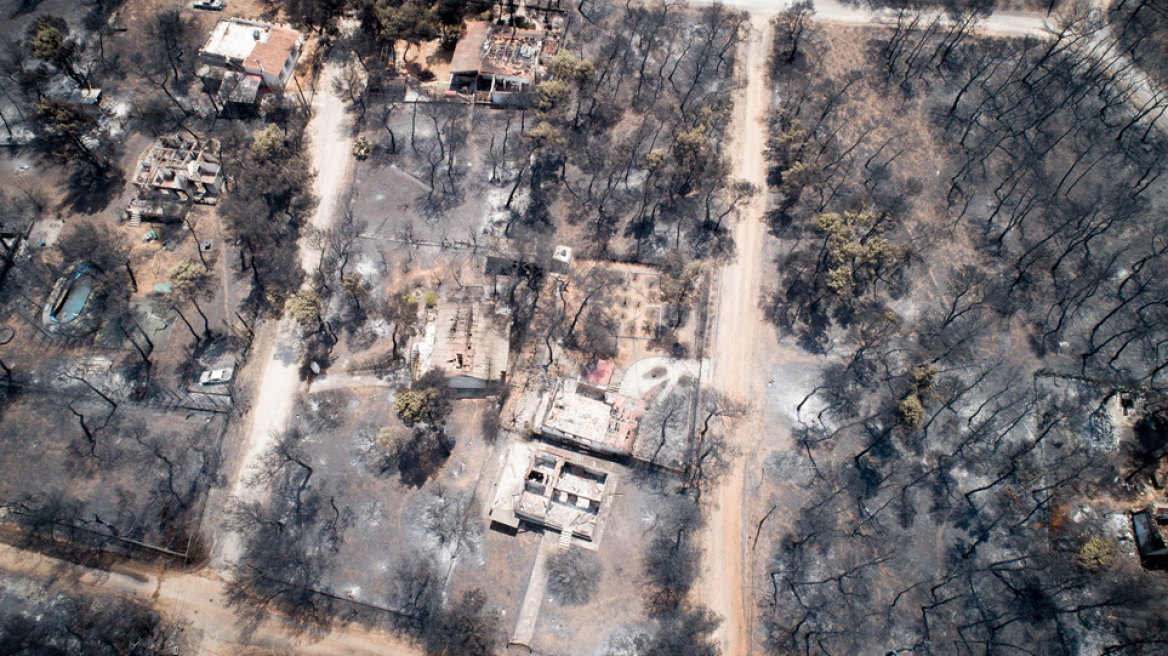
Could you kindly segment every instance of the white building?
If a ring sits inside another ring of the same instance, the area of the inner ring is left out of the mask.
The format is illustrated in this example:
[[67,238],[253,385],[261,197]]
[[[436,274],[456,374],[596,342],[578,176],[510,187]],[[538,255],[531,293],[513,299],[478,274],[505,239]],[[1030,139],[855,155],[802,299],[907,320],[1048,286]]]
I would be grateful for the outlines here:
[[265,87],[276,92],[282,92],[291,79],[301,52],[304,39],[297,31],[267,23],[233,18],[218,22],[204,47],[199,51],[199,58],[208,64],[242,72],[259,77]]

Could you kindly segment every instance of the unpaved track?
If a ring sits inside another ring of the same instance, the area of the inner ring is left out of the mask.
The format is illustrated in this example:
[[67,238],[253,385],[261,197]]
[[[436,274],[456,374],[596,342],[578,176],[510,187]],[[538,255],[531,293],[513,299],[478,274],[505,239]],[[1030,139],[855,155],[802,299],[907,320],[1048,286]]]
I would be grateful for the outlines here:
[[1130,106],[1137,111],[1148,111],[1154,125],[1163,132],[1168,133],[1168,96],[1156,82],[1140,67],[1133,62],[1122,50],[1110,25],[1105,24],[1091,36],[1089,48],[1091,55],[1097,58],[1106,66],[1115,86],[1123,92],[1123,96]]
[[[313,117],[307,127],[313,164],[316,174],[314,189],[318,202],[312,221],[313,226],[320,229],[328,228],[335,220],[337,204],[343,197],[353,159],[353,123],[347,113],[344,101],[332,92],[332,82],[339,70],[339,64],[330,60],[322,69],[312,103]],[[319,261],[319,254],[307,246],[306,240],[301,240],[301,263],[306,272],[314,271]]]
[[[231,497],[249,499],[254,492],[247,484],[250,472],[271,442],[272,435],[284,427],[291,416],[295,398],[302,386],[298,370],[299,329],[291,319],[285,319],[268,329],[260,339],[255,356],[263,365],[255,396],[230,489]],[[311,223],[314,228],[325,229],[333,224],[337,205],[347,182],[352,159],[352,126],[343,101],[332,92],[332,80],[339,68],[334,62],[328,62],[323,69],[312,101],[313,115],[306,128],[313,167],[316,172],[314,191],[318,201]],[[225,532],[217,536],[214,563],[221,568],[238,559],[239,546],[237,535]],[[301,239],[299,257],[305,273],[311,273],[319,263],[319,253],[307,245],[307,240]]]
[[[772,30],[766,16],[754,14],[744,65],[748,87],[736,107],[734,142],[730,152],[735,154],[734,177],[754,183],[760,191],[746,208],[734,232],[737,257],[721,271],[718,282],[717,309],[712,348],[712,383],[732,398],[749,403],[760,397],[758,384],[762,374],[757,367],[756,347],[763,321],[760,307],[764,225],[766,176],[763,150],[766,144],[766,118],[770,101],[767,62]],[[718,634],[726,656],[751,653],[753,645],[750,611],[751,595],[744,570],[744,493],[746,464],[753,460],[754,437],[758,434],[757,412],[752,412],[750,417],[737,425],[728,440],[736,450],[734,467],[717,492],[704,536],[703,578],[697,592],[704,603],[724,619]]]
[[[737,451],[732,470],[718,490],[704,538],[703,575],[698,591],[699,599],[724,619],[718,635],[726,656],[753,653],[753,598],[746,554],[747,464],[756,461],[755,437],[763,434],[758,411],[754,412],[735,429],[730,441]],[[712,383],[733,398],[748,402],[762,398],[762,372],[757,369],[757,347],[763,323],[760,308],[765,202],[764,194],[754,198],[734,231],[737,258],[720,273],[712,354]],[[767,188],[763,152],[766,142],[765,116],[769,110],[767,56],[771,39],[770,17],[790,5],[790,0],[727,0],[727,4],[752,12],[752,38],[746,49],[745,68],[748,86],[735,111],[734,177],[752,182],[760,189]],[[1119,52],[1109,26],[1096,32],[1087,51],[1107,64],[1118,86],[1126,92],[1126,99],[1134,108],[1168,104],[1168,98],[1140,68]],[[982,23],[979,32],[992,35],[1049,37],[1050,33],[1045,15],[1027,12],[995,12]],[[881,24],[886,21],[872,11],[842,4],[836,0],[817,0],[815,20],[851,24]],[[1168,113],[1153,114],[1156,125],[1168,132]]]
[[[1023,36],[1027,35],[1040,36],[1046,34],[1047,16],[1041,12],[1029,12],[995,11],[984,20],[981,27],[983,33],[1005,36]],[[822,22],[861,25],[884,24],[890,20],[891,14],[877,12],[865,7],[846,4],[837,0],[816,0],[814,20]],[[776,14],[790,6],[794,0],[727,0],[725,4],[760,15],[768,16]]]
[[64,591],[106,595],[112,592],[132,596],[159,609],[188,624],[187,636],[199,643],[192,653],[228,656],[239,653],[243,644],[282,652],[293,651],[298,654],[418,656],[420,652],[391,635],[350,625],[308,634],[293,633],[281,625],[279,619],[269,619],[248,635],[238,623],[237,612],[227,604],[223,580],[206,570],[200,572],[158,571],[147,566],[128,564],[109,572],[78,566],[5,544],[0,544],[0,572],[54,582]]
[[[186,632],[199,654],[230,655],[239,653],[245,646],[297,654],[372,656],[419,656],[420,651],[392,635],[351,624],[304,633],[288,627],[275,613],[253,630],[240,625],[238,612],[227,603],[224,575],[239,557],[238,537],[227,531],[216,532],[213,524],[202,528],[215,538],[211,565],[190,573],[128,562],[109,572],[79,566],[0,543],[0,571],[54,582],[65,590],[107,594],[111,592],[132,595],[187,624]],[[260,330],[253,357],[263,365],[228,490],[233,497],[251,499],[255,493],[247,484],[250,471],[271,440],[271,435],[290,419],[296,395],[302,387],[297,370],[299,331],[288,319]],[[311,222],[315,228],[330,227],[350,173],[352,145],[351,125],[343,101],[332,93],[331,80],[338,67],[330,63],[322,70],[320,88],[313,99],[313,117],[307,127],[312,162],[317,174],[315,190],[319,203]],[[317,266],[317,253],[300,241],[301,265],[309,272]]]

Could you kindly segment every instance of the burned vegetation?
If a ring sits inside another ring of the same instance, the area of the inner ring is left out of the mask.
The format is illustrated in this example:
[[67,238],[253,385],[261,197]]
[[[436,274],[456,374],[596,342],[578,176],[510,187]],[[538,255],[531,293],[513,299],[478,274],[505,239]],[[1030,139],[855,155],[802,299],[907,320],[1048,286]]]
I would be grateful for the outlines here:
[[297,242],[305,216],[314,206],[311,168],[304,152],[305,105],[271,93],[246,116],[227,121],[208,78],[217,72],[201,54],[213,22],[188,11],[115,2],[5,3],[7,44],[0,68],[0,110],[6,149],[0,224],[0,458],[11,470],[0,490],[0,503],[20,545],[86,563],[106,564],[119,557],[159,559],[185,565],[208,557],[209,493],[233,467],[221,461],[235,409],[249,394],[235,385],[236,369],[246,361],[257,322],[278,308],[303,279]]
[[190,646],[183,636],[184,627],[138,601],[120,597],[104,597],[100,599],[78,592],[64,592],[51,585],[18,576],[9,576],[0,583],[0,649],[7,653],[57,654],[68,653],[142,655],[181,654]]
[[[425,654],[545,653],[714,656],[759,645],[770,653],[1142,653],[1168,644],[1163,624],[1168,505],[1162,501],[1168,440],[1164,103],[1147,78],[1163,78],[1162,8],[1153,2],[1118,0],[1107,13],[1059,7],[1044,32],[1014,15],[985,30],[992,2],[880,2],[830,8],[866,25],[817,22],[812,2],[793,2],[771,23],[717,3],[497,2],[398,0],[235,2],[223,13],[118,1],[16,4],[0,69],[0,125],[15,153],[0,164],[0,431],[0,511],[24,546],[95,565],[146,553],[194,568],[242,620],[219,650],[236,651],[258,631],[324,639],[348,630],[386,629]],[[173,653],[185,647],[169,617],[116,598],[107,605],[9,577],[0,584],[0,644],[14,651]],[[751,140],[763,105],[768,138]]]
[[[961,653],[1040,650],[1046,653],[1141,653],[1168,639],[1158,624],[1165,582],[1139,566],[1129,514],[1154,492],[1143,468],[1126,456],[1137,419],[1162,404],[1165,381],[1162,233],[1166,135],[1113,76],[1117,60],[1093,47],[1099,26],[1088,16],[1065,11],[1047,37],[1011,39],[979,36],[977,13],[942,15],[899,10],[887,28],[809,27],[812,8],[797,4],[776,19],[772,72],[775,91],[769,150],[770,226],[779,244],[768,309],[782,336],[825,358],[820,381],[789,415],[793,428],[791,451],[769,470],[781,491],[772,504],[790,513],[788,525],[771,533],[770,555],[759,576],[763,639],[773,653],[845,653],[867,650]],[[1157,446],[1134,449],[1156,460]]]

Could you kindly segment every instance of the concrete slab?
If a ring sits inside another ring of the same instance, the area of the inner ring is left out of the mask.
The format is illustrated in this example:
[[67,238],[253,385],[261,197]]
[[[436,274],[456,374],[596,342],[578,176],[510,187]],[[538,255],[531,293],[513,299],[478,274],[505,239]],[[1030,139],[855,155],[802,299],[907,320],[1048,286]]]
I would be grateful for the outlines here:
[[621,381],[619,393],[638,398],[642,398],[657,386],[664,384],[661,395],[667,394],[682,376],[687,376],[697,379],[703,368],[698,360],[690,359],[679,359],[659,356],[645,358],[634,363],[626,370]]
[[510,644],[522,645],[530,648],[543,600],[546,593],[547,580],[546,561],[550,553],[560,548],[560,534],[553,531],[546,531],[540,545],[520,608],[517,623],[510,640]]

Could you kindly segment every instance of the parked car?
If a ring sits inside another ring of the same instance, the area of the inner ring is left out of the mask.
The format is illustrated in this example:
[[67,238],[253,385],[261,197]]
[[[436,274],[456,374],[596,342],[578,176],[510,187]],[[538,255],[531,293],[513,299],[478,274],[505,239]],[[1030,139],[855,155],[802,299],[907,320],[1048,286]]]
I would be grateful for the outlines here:
[[234,368],[224,368],[226,369],[208,370],[203,372],[200,377],[200,384],[205,385],[223,384],[228,382],[233,378]]
[[216,11],[220,11],[224,9],[226,5],[226,0],[193,0],[193,7],[196,9],[200,9]]

